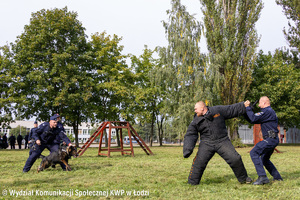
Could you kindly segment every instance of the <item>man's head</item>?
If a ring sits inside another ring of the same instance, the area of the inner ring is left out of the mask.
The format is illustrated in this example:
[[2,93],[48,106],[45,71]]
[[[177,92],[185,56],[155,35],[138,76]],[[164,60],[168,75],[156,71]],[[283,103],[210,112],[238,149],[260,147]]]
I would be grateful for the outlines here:
[[198,117],[199,116],[203,116],[208,110],[206,104],[202,101],[200,101],[196,103],[194,109],[194,110]]
[[60,121],[61,119],[60,115],[58,113],[56,114],[53,115],[57,118],[57,121]]
[[257,105],[261,108],[264,108],[270,106],[270,101],[268,97],[266,96],[262,96],[259,101],[259,105]]
[[36,120],[34,123],[34,128],[37,128],[38,126],[38,122]]
[[50,118],[50,122],[49,120],[50,128],[56,128],[57,124],[57,116],[55,115],[51,117]]
[[57,121],[55,120],[50,120],[49,123],[50,124],[50,128],[56,128],[57,124]]

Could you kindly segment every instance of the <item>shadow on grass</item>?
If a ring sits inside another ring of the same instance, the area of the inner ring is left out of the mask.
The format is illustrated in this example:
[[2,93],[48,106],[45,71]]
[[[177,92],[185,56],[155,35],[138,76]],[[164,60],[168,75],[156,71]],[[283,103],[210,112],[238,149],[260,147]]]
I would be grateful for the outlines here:
[[234,180],[238,181],[234,175],[232,174],[233,175],[218,176],[211,178],[205,178],[205,176],[203,181],[202,179],[200,183],[203,184],[207,185],[222,184],[227,182],[231,179],[236,179]]
[[73,168],[76,170],[98,170],[102,168],[112,167],[113,165],[109,163],[105,163],[101,164],[97,163],[95,164],[90,164],[78,165],[75,167]]
[[300,177],[300,171],[296,171],[291,173],[287,172],[280,172],[281,175],[284,180],[287,179],[292,179],[290,180],[299,179]]

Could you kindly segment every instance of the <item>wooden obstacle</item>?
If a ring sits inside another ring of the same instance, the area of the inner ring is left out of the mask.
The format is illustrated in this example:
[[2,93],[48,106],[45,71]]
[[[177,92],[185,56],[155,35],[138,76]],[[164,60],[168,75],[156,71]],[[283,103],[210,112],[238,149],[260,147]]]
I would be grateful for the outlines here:
[[[99,147],[98,154],[99,155],[110,157],[110,153],[113,152],[121,152],[122,155],[126,154],[129,155],[134,156],[134,152],[133,148],[132,137],[140,146],[145,152],[148,155],[153,155],[153,154],[147,145],[130,124],[129,122],[113,121],[108,121],[106,122],[102,122],[98,128],[78,151],[78,155],[81,156],[98,136],[100,135]],[[120,147],[112,147],[111,144],[111,130],[114,129],[119,130]],[[130,148],[124,148],[123,141],[123,129],[127,129],[127,131],[129,138],[130,144]],[[102,143],[103,137],[106,131],[107,128],[108,130],[108,147],[106,148],[102,148]],[[102,153],[103,151],[107,151],[107,153]]]
[[[259,124],[254,124],[253,128],[253,132],[254,146],[259,142],[264,140],[263,139],[261,131],[261,125]],[[283,153],[277,149],[276,147],[274,150],[275,151],[278,153]],[[280,135],[280,129],[278,125],[279,134],[278,132],[278,135]]]

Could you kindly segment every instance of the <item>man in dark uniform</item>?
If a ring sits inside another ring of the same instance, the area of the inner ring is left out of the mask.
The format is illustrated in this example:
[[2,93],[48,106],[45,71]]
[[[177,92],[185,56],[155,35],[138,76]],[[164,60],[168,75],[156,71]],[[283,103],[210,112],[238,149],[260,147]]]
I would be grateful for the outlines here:
[[183,154],[184,158],[188,158],[192,153],[198,139],[200,133],[201,142],[200,142],[197,154],[193,161],[192,167],[188,179],[188,183],[192,185],[198,185],[206,167],[210,159],[217,153],[229,164],[238,180],[241,183],[251,183],[252,179],[248,176],[240,155],[236,151],[229,138],[225,123],[225,120],[243,115],[246,111],[245,107],[243,102],[226,106],[219,106],[207,107],[204,102],[201,101],[196,103],[195,108],[195,115],[193,120],[189,126],[186,134],[184,137]]
[[26,149],[28,144],[29,138],[29,133],[28,131],[24,138],[25,142],[25,149]]
[[[61,118],[59,114],[54,114],[54,117],[58,118],[57,119],[57,128],[61,129],[61,131],[65,132],[65,130],[63,124],[61,122]],[[61,139],[59,135],[56,135],[58,136],[54,139],[54,143],[57,144],[61,145],[59,144],[63,143],[65,146],[65,144]]]
[[57,119],[57,127],[63,130],[64,133],[65,131],[65,130],[62,123],[61,122],[61,118],[59,114],[58,113],[54,115]]
[[[40,125],[37,129],[33,130],[33,134],[32,136],[36,142],[35,149],[32,150],[32,152],[27,160],[23,169],[23,172],[27,172],[29,171],[36,160],[41,154],[46,147],[50,152],[52,152],[57,151],[59,149],[59,145],[57,144],[52,143],[58,134],[62,140],[69,146],[71,146],[72,145],[69,139],[61,129],[57,128],[57,124],[56,117],[52,115],[49,122],[45,122]],[[65,170],[65,168],[61,167]]]
[[1,134],[0,137],[0,149],[3,149],[4,147],[3,142],[3,138]]
[[14,135],[12,135],[8,138],[11,148],[11,149],[15,149],[15,145],[16,139]]
[[30,150],[32,149],[35,142],[32,136],[33,135],[33,131],[38,128],[38,123],[36,120],[34,123],[34,128],[31,129],[28,137],[29,141],[28,142],[28,146],[30,149],[29,153],[30,155],[32,151]]
[[3,140],[4,148],[5,150],[8,146],[7,138],[6,133],[3,135]]
[[263,166],[265,166],[269,173],[273,176],[273,180],[283,181],[283,180],[276,168],[270,160],[270,158],[275,148],[279,144],[278,131],[278,119],[274,110],[270,106],[270,101],[268,97],[264,96],[260,98],[259,103],[260,110],[261,112],[254,114],[250,106],[250,101],[247,100],[245,103],[248,119],[251,123],[256,124],[261,124],[262,135],[264,140],[257,143],[254,147],[250,152],[251,158],[255,166],[259,178],[252,184],[257,185],[261,185],[269,183],[269,180],[267,176]]
[[19,135],[17,137],[17,141],[19,148],[20,149],[21,149],[22,141],[23,140],[23,136],[19,133]]

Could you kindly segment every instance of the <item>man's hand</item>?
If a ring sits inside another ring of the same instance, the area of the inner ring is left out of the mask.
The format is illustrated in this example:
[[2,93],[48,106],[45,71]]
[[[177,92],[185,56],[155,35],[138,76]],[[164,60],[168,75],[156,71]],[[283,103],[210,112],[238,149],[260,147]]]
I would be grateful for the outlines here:
[[244,102],[245,107],[249,107],[250,105],[250,101],[248,100]]
[[36,140],[36,144],[39,145],[41,145],[41,141],[40,140]]

